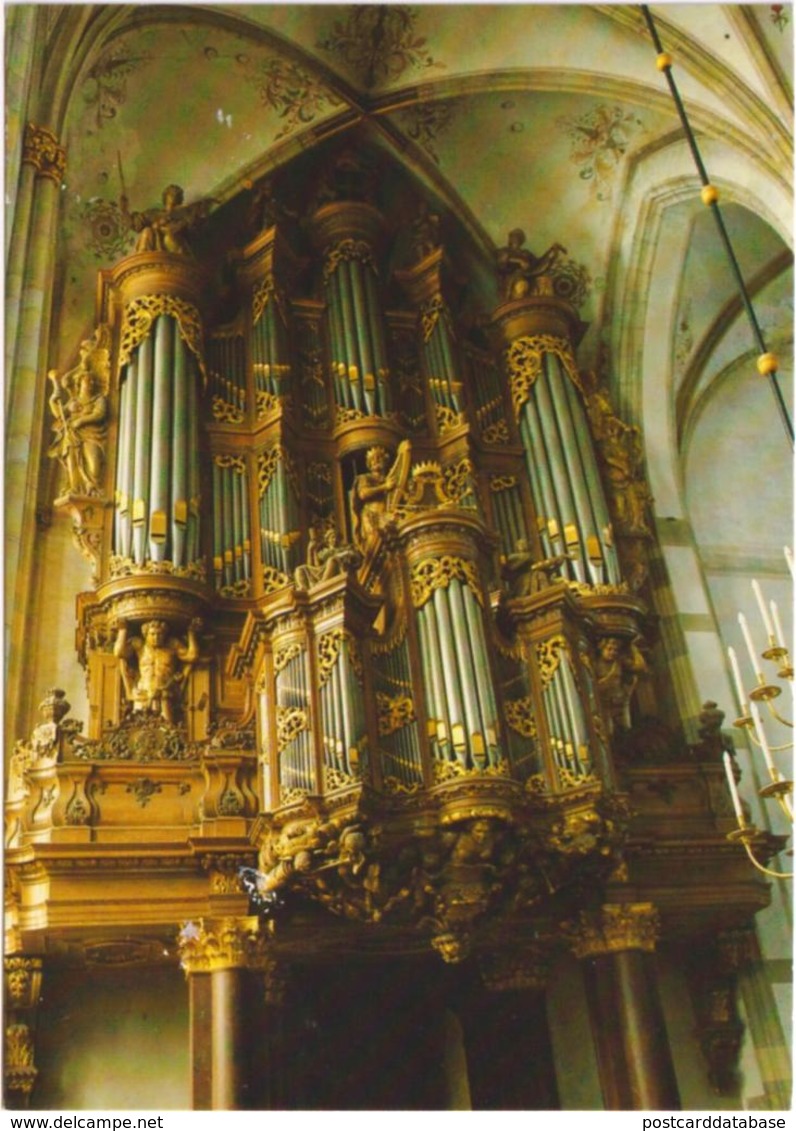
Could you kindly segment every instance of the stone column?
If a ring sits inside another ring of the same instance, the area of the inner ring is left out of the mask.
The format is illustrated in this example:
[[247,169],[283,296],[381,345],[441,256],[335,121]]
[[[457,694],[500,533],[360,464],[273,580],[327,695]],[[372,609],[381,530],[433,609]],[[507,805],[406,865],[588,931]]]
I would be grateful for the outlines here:
[[582,912],[579,925],[573,933],[572,950],[583,963],[584,978],[605,1108],[609,1110],[680,1110],[680,1102],[657,984],[653,953],[658,930],[658,913],[651,903],[604,904],[598,912]]
[[193,1109],[242,1110],[246,1108],[247,1091],[250,1083],[247,1070],[246,971],[265,969],[272,961],[266,953],[266,938],[259,933],[259,921],[255,915],[202,920],[185,924],[179,935],[181,964],[189,979],[191,1016],[192,1102]]
[[753,925],[739,929],[722,932],[717,939],[722,968],[737,975],[737,988],[740,994],[769,1110],[790,1110],[792,1091],[791,1060],[770,983],[766,975],[756,931]]
[[24,644],[33,564],[32,557],[36,525],[35,514],[43,430],[41,426],[46,389],[46,358],[50,325],[59,191],[65,169],[65,151],[51,132],[28,122],[25,133],[22,157],[24,172],[15,225],[20,234],[11,241],[9,272],[16,317],[12,364],[6,376],[7,385],[5,570],[6,576],[6,647],[8,651],[7,702],[17,708],[8,712],[6,741],[10,746],[23,723],[30,704],[24,681],[23,662],[29,651]]
[[4,958],[5,1007],[3,1067],[5,1104],[9,1109],[17,1110],[27,1108],[37,1075],[34,1059],[35,1016],[40,994],[42,973],[42,961],[38,958],[17,955]]
[[549,957],[539,947],[516,953],[484,955],[481,960],[481,983],[471,986],[461,996],[456,1007],[463,1024],[472,1110],[557,1110],[559,1102],[546,1008],[546,990],[549,972]]

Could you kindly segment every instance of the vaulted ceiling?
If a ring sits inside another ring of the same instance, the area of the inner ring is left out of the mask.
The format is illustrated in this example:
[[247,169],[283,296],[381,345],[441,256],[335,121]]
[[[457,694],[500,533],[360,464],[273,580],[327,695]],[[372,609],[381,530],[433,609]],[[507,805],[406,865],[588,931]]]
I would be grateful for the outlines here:
[[[618,337],[616,313],[648,321],[651,303],[667,333],[667,383],[677,401],[676,431],[681,437],[704,384],[705,362],[733,318],[734,286],[707,213],[699,203],[694,167],[640,7],[600,5],[177,5],[53,5],[49,12],[51,50],[42,67],[39,121],[52,126],[67,146],[68,164],[62,204],[63,274],[55,364],[66,364],[92,321],[95,270],[108,266],[132,245],[118,206],[123,184],[134,209],[153,206],[167,183],[181,183],[189,200],[210,196],[222,205],[299,156],[348,135],[391,156],[442,212],[460,217],[486,262],[518,225],[537,254],[557,240],[566,246],[586,332],[580,362],[588,367],[609,350],[626,413],[641,417],[631,345]],[[742,267],[757,289],[767,287],[770,321],[791,325],[790,285],[770,288],[789,268],[792,37],[789,6],[653,5],[661,41],[675,59],[674,73],[705,156],[727,201],[726,218]],[[649,266],[638,260],[639,243],[670,239],[673,251],[661,295],[650,297]]]

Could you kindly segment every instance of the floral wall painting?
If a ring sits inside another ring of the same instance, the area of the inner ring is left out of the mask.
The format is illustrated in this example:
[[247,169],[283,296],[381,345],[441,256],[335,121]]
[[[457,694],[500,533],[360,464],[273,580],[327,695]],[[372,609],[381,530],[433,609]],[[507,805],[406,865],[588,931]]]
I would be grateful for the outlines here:
[[340,105],[341,101],[326,85],[297,63],[278,56],[256,62],[245,55],[238,55],[235,60],[242,66],[245,80],[255,87],[263,103],[273,109],[284,122],[274,139],[280,140],[301,126],[309,124],[324,108]]
[[425,38],[416,31],[419,10],[407,5],[365,5],[351,5],[347,18],[334,21],[331,32],[316,45],[321,49],[335,55],[346,64],[367,90],[401,77],[408,71],[436,69],[446,66],[430,56]]
[[83,86],[83,97],[86,108],[90,110],[94,129],[101,130],[106,122],[116,117],[118,108],[127,100],[127,78],[134,72],[151,61],[153,56],[147,51],[134,51],[126,40],[119,40],[103,53],[89,70]]
[[400,113],[400,120],[408,137],[422,147],[435,163],[439,164],[439,157],[435,143],[448,128],[453,118],[455,110],[455,99],[445,102],[419,103]]
[[590,182],[595,199],[602,202],[612,200],[614,180],[635,135],[644,131],[644,125],[634,112],[625,110],[619,106],[601,105],[579,117],[571,116],[559,118],[557,124],[567,132],[571,145],[570,160],[580,168],[579,176],[582,180]]

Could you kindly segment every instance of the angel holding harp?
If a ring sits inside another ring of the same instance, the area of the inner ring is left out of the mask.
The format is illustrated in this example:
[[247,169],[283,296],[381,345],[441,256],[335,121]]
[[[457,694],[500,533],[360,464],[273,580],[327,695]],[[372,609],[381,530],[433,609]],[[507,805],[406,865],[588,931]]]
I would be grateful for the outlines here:
[[55,369],[48,371],[48,378],[53,387],[48,403],[54,417],[54,434],[47,455],[60,461],[65,473],[65,487],[69,493],[87,496],[101,496],[107,426],[108,404],[107,398],[110,370],[110,331],[106,325],[99,326],[92,337],[81,343],[78,365],[60,377]]
[[405,490],[410,468],[411,454],[409,442],[404,440],[399,445],[395,460],[387,471],[390,458],[388,451],[380,446],[370,447],[366,453],[366,471],[355,478],[351,493],[352,534],[355,544],[364,547],[400,502]]

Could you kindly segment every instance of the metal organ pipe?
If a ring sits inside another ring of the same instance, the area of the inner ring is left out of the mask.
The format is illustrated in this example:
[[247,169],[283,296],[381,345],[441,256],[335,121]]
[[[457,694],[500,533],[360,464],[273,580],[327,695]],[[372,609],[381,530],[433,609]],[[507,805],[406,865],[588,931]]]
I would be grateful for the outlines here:
[[561,443],[567,462],[567,467],[577,510],[577,521],[580,537],[579,550],[587,580],[600,582],[602,571],[591,562],[588,552],[589,539],[597,538],[599,529],[594,514],[591,497],[581,459],[571,412],[571,404],[567,395],[567,387],[572,382],[559,361],[557,375],[548,371],[550,389]]
[[615,546],[605,544],[605,532],[611,524],[603,486],[597,465],[593,440],[587,421],[584,407],[576,390],[568,383],[565,387],[571,410],[574,426],[577,445],[592,501],[609,583],[618,583],[620,576]]
[[150,464],[152,429],[152,351],[151,340],[148,336],[141,342],[138,352],[138,370],[139,386],[136,408],[136,423],[134,457],[133,519],[133,550],[134,560],[137,565],[143,565],[145,560],[145,549],[148,535],[147,522],[149,508]]
[[188,382],[187,361],[182,344],[178,338],[174,355],[174,408],[172,420],[172,456],[173,460],[171,530],[173,559],[175,566],[184,567],[187,563],[187,531],[189,503],[188,480],[188,468],[190,457],[188,441],[187,400],[187,386]]
[[[582,549],[578,532],[578,513],[571,487],[568,464],[559,432],[550,388],[549,367],[545,356],[540,374],[531,393],[531,398],[536,394],[541,418],[545,420],[544,436],[553,486],[560,517],[564,525],[561,532],[563,548],[569,552],[574,549],[578,555],[571,564],[578,581],[586,581],[585,570],[580,555]],[[577,541],[568,541],[568,532],[571,539],[573,526]]]
[[121,387],[121,395],[118,455],[117,459],[118,519],[118,540],[116,544],[117,553],[124,558],[130,558],[132,551],[132,512],[134,493],[134,462],[133,445],[136,411],[138,357],[136,353],[127,364],[126,375]]
[[149,550],[151,561],[161,561],[167,557],[168,518],[170,509],[171,401],[173,374],[173,333],[174,323],[172,319],[161,316],[156,320],[154,336],[153,412],[152,427],[151,499],[149,511]]
[[[552,556],[558,549],[558,539],[563,537],[562,521],[557,506],[549,469],[549,462],[542,435],[542,426],[534,397],[529,397],[524,407],[520,429],[524,442],[526,461],[532,483],[536,481],[541,495],[534,499],[538,514],[545,524],[539,529],[547,556]],[[555,527],[555,537],[551,531],[551,521]]]

